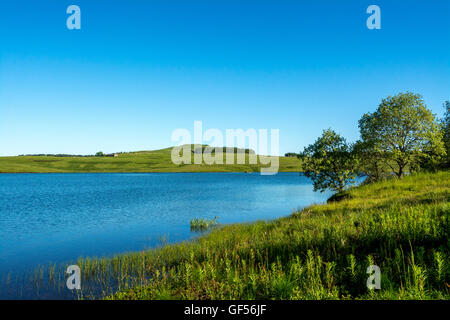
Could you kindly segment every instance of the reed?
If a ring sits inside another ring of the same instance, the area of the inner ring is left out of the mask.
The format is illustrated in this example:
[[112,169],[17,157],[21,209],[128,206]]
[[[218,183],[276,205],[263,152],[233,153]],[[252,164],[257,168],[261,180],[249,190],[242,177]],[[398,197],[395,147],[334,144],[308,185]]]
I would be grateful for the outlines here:
[[214,217],[213,219],[199,218],[195,218],[190,220],[190,227],[191,231],[204,231],[212,228],[216,226],[218,226],[218,217]]

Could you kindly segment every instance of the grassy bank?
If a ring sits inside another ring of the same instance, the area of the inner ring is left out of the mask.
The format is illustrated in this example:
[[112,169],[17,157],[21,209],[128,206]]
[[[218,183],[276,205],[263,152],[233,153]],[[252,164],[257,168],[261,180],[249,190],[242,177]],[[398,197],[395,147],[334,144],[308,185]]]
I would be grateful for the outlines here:
[[[194,155],[191,155],[191,164],[186,164],[176,165],[171,160],[171,154],[172,148],[161,149],[161,150],[121,153],[116,157],[67,157],[45,156],[28,156],[0,157],[0,173],[64,173],[87,172],[259,172],[261,167],[269,167],[260,163],[260,158],[258,158],[258,164],[249,164],[248,154],[246,154],[245,164],[241,164],[227,165],[228,164],[218,165],[194,164]],[[300,171],[300,161],[294,157],[280,157],[279,160],[280,167],[279,171],[285,172]],[[236,154],[234,151],[235,163],[237,163]]]
[[[449,224],[450,172],[442,172],[433,174],[421,174],[354,188],[345,199],[325,205],[314,205],[288,217],[272,221],[223,226],[195,241],[163,246],[152,250],[117,256],[111,259],[81,259],[78,263],[82,269],[84,283],[115,279],[119,289],[108,287],[102,293],[110,299],[450,299]],[[366,268],[373,263],[381,268],[381,290],[369,291],[366,286],[367,277]]]

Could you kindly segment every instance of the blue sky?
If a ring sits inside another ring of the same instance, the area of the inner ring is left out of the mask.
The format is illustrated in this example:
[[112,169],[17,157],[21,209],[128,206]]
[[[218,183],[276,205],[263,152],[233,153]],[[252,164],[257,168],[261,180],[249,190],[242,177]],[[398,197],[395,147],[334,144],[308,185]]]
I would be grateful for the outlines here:
[[[12,155],[28,153],[57,153],[90,154],[100,150],[107,152],[144,150],[162,148],[172,145],[170,138],[173,130],[179,128],[193,129],[193,120],[202,120],[204,129],[265,129],[278,128],[280,132],[280,152],[297,152],[317,138],[325,128],[331,127],[351,141],[358,139],[357,121],[363,113],[375,110],[383,97],[405,91],[421,93],[430,109],[440,117],[443,113],[442,103],[450,98],[450,1],[233,1],[175,1],[45,0],[17,1],[1,2],[0,11],[0,155]],[[82,30],[67,30],[66,25],[66,7],[75,3],[81,8]],[[367,30],[366,25],[366,9],[371,3],[381,7],[381,30]]]

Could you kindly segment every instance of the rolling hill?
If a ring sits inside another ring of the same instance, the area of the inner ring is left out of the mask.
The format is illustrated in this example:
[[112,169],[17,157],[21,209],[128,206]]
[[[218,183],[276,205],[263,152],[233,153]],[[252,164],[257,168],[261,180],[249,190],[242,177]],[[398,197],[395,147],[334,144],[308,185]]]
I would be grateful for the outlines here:
[[[120,153],[115,157],[101,156],[56,156],[36,155],[0,157],[0,173],[69,173],[84,172],[88,173],[103,172],[259,172],[261,167],[268,167],[269,165],[260,164],[260,158],[265,156],[258,156],[258,164],[249,164],[248,157],[249,159],[248,148],[245,154],[246,159],[245,164],[236,164],[229,165],[225,164],[216,164],[212,165],[202,164],[194,164],[193,158],[194,152],[191,156],[191,164],[184,164],[176,165],[171,160],[171,152],[173,147],[157,150]],[[291,172],[300,171],[300,160],[294,157],[279,157],[279,172]],[[242,149],[234,149],[235,163],[237,163],[236,156]]]

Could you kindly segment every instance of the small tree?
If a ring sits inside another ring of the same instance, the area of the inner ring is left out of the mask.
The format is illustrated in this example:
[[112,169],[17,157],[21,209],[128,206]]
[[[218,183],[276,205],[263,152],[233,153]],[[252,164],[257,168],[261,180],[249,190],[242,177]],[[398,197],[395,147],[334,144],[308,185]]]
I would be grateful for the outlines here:
[[302,167],[306,176],[312,179],[313,183],[314,191],[320,190],[321,193],[327,189],[339,192],[344,191],[346,187],[352,183],[356,177],[355,169],[355,160],[351,150],[351,146],[348,145],[345,139],[331,129],[323,131],[322,136],[317,139],[314,144],[307,146],[301,154],[301,159],[303,160]]
[[425,159],[433,159],[440,156],[444,153],[442,139],[442,133],[434,116],[431,112],[425,105],[423,100],[420,95],[407,92],[392,96],[383,99],[377,110],[373,113],[364,114],[359,123],[360,132],[362,141],[371,146],[373,152],[379,153],[383,155],[385,164],[400,178],[403,176],[407,167],[411,169],[418,168],[421,162]]
[[104,153],[100,151],[96,153],[95,156],[98,157],[103,157],[104,155]]
[[385,156],[383,153],[376,149],[370,141],[364,141],[358,140],[353,146],[353,151],[355,159],[357,159],[356,164],[358,173],[366,176],[365,183],[369,183],[378,181],[386,178],[388,171],[384,160]]
[[284,156],[287,157],[296,157],[300,156],[296,153],[290,152],[287,153],[286,152]]
[[443,136],[444,146],[445,144],[446,156],[445,167],[450,167],[450,101],[446,101],[443,106],[446,110],[444,117],[442,120]]

